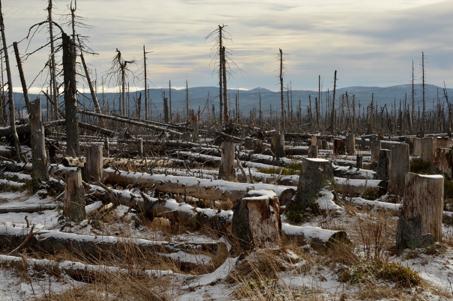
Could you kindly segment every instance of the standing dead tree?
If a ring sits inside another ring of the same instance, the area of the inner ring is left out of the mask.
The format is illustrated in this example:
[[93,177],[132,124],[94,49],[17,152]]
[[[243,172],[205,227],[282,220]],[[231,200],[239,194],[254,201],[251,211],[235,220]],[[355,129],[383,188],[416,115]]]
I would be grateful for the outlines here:
[[28,93],[28,88],[25,79],[25,77],[23,69],[17,42],[14,42],[13,45],[14,50],[18,69],[22,87],[23,94],[26,106],[28,113],[30,113],[30,103]]
[[334,73],[334,85],[332,102],[331,113],[331,120],[330,125],[331,133],[334,134],[335,132],[335,122],[336,124],[335,107],[336,90],[337,80],[337,70],[335,70]]
[[144,66],[144,107],[145,105],[144,119],[147,120],[150,118],[150,112],[148,111],[150,106],[148,96],[148,88],[147,69],[147,56],[146,47],[144,44],[143,48]]
[[110,70],[110,76],[115,76],[117,81],[121,86],[120,100],[118,108],[121,115],[125,117],[126,111],[126,75],[129,70],[127,65],[135,63],[134,61],[124,60],[121,52],[117,47],[116,54],[113,60],[113,64]]
[[64,81],[65,112],[66,126],[67,146],[66,153],[70,156],[78,156],[80,152],[79,143],[79,133],[77,113],[77,101],[76,96],[77,92],[76,83],[76,51],[75,42],[66,34],[62,32],[63,48],[63,59]]
[[58,105],[58,85],[56,80],[56,76],[57,72],[56,73],[55,53],[56,51],[54,41],[53,25],[54,26],[52,11],[53,9],[53,0],[49,0],[47,9],[48,11],[48,18],[47,20],[49,28],[50,42],[50,59],[49,63],[50,79],[50,91],[49,89],[51,104],[51,113],[52,119],[57,119]]
[[285,117],[284,98],[284,91],[283,72],[283,53],[282,49],[279,49],[279,54],[280,70],[279,74],[280,88],[280,101],[281,117],[280,128],[281,126],[281,131],[284,132],[285,128]]
[[10,126],[11,134],[15,148],[17,160],[21,160],[21,153],[20,144],[18,136],[16,129],[15,120],[15,103],[13,93],[12,78],[9,59],[7,43],[6,41],[5,28],[3,16],[2,4],[1,0],[0,1],[0,30],[2,42],[3,54],[5,62],[5,65],[8,83],[7,82],[8,90],[8,97]]

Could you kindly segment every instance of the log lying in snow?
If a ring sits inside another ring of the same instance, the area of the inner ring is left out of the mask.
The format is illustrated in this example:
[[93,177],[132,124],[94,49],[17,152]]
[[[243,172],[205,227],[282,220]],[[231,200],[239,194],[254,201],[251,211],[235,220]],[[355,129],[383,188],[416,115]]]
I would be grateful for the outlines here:
[[147,128],[177,135],[183,135],[183,133],[171,129],[167,127],[158,126],[153,124],[137,121],[122,117],[118,117],[102,114],[96,113],[89,111],[84,110],[86,111],[80,111],[78,112],[85,115],[94,116],[100,118],[111,120],[119,122],[133,125],[145,128]]
[[45,259],[37,259],[20,257],[4,255],[0,255],[0,266],[7,267],[34,269],[40,271],[48,271],[54,273],[65,273],[74,279],[83,282],[90,283],[101,277],[107,277],[110,275],[120,275],[138,277],[160,278],[161,277],[172,276],[180,278],[184,278],[188,276],[182,274],[176,273],[170,270],[145,270],[135,269],[137,270],[120,268],[115,266],[97,265],[86,264],[81,262],[69,261],[57,261]]
[[380,185],[382,181],[380,180],[355,179],[352,179],[335,177],[335,191],[339,192],[346,195],[361,195],[367,192],[379,193],[382,189]]
[[61,207],[57,204],[28,204],[26,205],[8,205],[0,206],[0,214],[11,213],[31,213],[44,211],[49,210],[54,210]]
[[295,241],[299,243],[309,243],[316,247],[329,247],[337,243],[349,243],[349,240],[345,231],[335,230],[329,230],[318,227],[306,225],[302,226],[297,226],[284,223],[282,225],[282,230],[283,238],[288,241]]
[[234,202],[245,196],[248,191],[253,190],[272,190],[279,196],[289,188],[295,189],[295,187],[260,183],[254,184],[230,182],[222,180],[211,180],[185,176],[153,175],[146,173],[129,173],[121,171],[116,171],[112,169],[105,169],[104,172],[105,177],[104,180],[106,184],[116,184],[125,187],[130,185],[142,188],[148,188],[167,193],[173,193],[191,196],[201,199],[210,200],[230,200]]
[[[181,269],[186,270],[190,270],[202,264],[210,266],[214,262],[218,263],[224,261],[228,253],[225,243],[218,241],[194,242],[184,242],[178,243],[162,241],[152,241],[143,239],[131,238],[126,238],[111,236],[102,236],[82,235],[51,230],[39,230],[28,240],[27,247],[33,250],[47,252],[45,253],[55,254],[61,251],[70,251],[81,256],[98,260],[106,259],[109,255],[123,257],[135,250],[143,255],[148,255],[150,259],[159,260],[163,260],[167,259],[180,265]],[[5,225],[0,225],[0,248],[8,251],[14,249],[17,245],[28,237],[30,229]],[[200,252],[205,252],[211,254],[212,258],[209,256],[200,254]]]

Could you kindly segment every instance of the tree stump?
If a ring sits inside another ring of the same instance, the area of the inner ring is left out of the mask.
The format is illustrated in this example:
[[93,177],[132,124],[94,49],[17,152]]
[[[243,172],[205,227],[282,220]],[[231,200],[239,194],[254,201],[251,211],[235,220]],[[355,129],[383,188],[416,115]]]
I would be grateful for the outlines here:
[[310,141],[310,145],[316,145],[317,147],[318,143],[318,137],[316,135],[312,135]]
[[349,155],[355,155],[356,150],[355,141],[355,135],[353,134],[348,134],[346,137],[346,142],[345,140],[346,148],[346,153]]
[[444,174],[446,174],[450,179],[453,175],[452,170],[453,166],[452,157],[452,149],[450,148],[438,148],[436,151],[435,160],[434,165],[435,163],[436,168]]
[[328,148],[328,144],[327,140],[323,139],[321,141],[321,149],[328,149],[329,147]]
[[426,137],[421,139],[421,159],[426,162],[432,163],[434,159],[434,141],[432,137]]
[[109,156],[110,158],[110,152],[109,154],[110,146],[109,139],[107,136],[104,141],[104,156],[108,158]]
[[361,169],[363,165],[363,156],[361,155],[357,155],[356,158],[356,168]]
[[80,222],[86,218],[85,205],[85,194],[82,182],[82,178],[80,169],[68,171],[66,175],[66,181],[64,199],[64,206],[63,213],[65,217],[74,222]]
[[221,145],[221,164],[219,170],[219,178],[225,180],[232,181],[236,179],[234,164],[235,160],[235,143],[230,141],[223,141]]
[[42,121],[40,104],[40,100],[38,99],[30,104],[30,119],[31,137],[32,159],[32,181],[33,191],[35,192],[39,189],[42,182],[46,182],[49,178],[48,171],[48,163],[46,151],[45,146],[45,133]]
[[316,145],[310,145],[309,148],[308,153],[308,157],[311,158],[317,158],[318,156],[318,146]]
[[96,182],[101,182],[103,177],[103,149],[102,145],[91,145],[87,152],[87,157],[84,170],[84,178],[88,183],[89,181]]
[[273,153],[276,159],[279,159],[285,157],[285,147],[284,149],[285,141],[284,134],[278,132],[273,135],[271,139],[271,150]]
[[381,149],[379,153],[379,157],[376,171],[376,175],[377,179],[380,179],[384,181],[388,181],[389,179],[389,173],[391,162],[391,156],[392,154],[390,150],[386,149]]
[[233,210],[232,227],[232,231],[234,236],[238,241],[241,249],[247,251],[256,248],[271,248],[278,247],[280,243],[281,223],[279,208],[279,202],[277,197],[273,191],[249,191],[247,195],[237,203]]
[[333,170],[330,161],[324,159],[304,158],[302,162],[302,167],[295,199],[295,205],[296,205],[303,210],[310,208],[314,211],[317,211],[316,204],[315,202],[321,189],[333,183]]
[[140,158],[143,158],[144,154],[143,138],[139,138],[138,141],[138,153]]
[[336,138],[335,140],[334,138],[333,149],[334,155],[345,155],[346,151],[345,146],[345,140],[343,139]]
[[378,162],[381,148],[381,141],[379,140],[372,140],[370,143],[371,157],[371,161],[372,163],[376,163]]
[[444,179],[442,175],[421,175],[413,173],[408,173],[405,182],[405,191],[397,229],[397,236],[396,240],[398,249],[425,247],[433,242],[442,240],[442,220],[444,200]]
[[415,156],[421,156],[422,152],[422,138],[415,137],[413,141],[413,150],[412,154]]
[[401,196],[403,195],[403,188],[405,184],[405,178],[410,169],[409,150],[409,145],[405,143],[396,142],[390,141],[380,141],[383,148],[391,150],[391,162],[389,170],[389,175],[388,192],[394,194]]

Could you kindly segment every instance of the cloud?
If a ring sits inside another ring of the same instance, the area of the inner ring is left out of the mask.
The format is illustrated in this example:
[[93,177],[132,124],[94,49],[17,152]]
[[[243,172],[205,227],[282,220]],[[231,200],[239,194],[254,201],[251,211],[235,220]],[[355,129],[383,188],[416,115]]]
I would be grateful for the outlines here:
[[[96,69],[99,77],[109,69],[115,48],[120,48],[126,58],[137,60],[131,70],[136,74],[133,85],[140,85],[142,70],[142,45],[153,51],[148,55],[150,77],[153,86],[165,86],[169,79],[181,87],[187,78],[193,86],[217,85],[215,40],[205,38],[219,24],[228,24],[227,30],[231,40],[225,41],[234,63],[229,85],[233,87],[251,87],[261,86],[274,89],[278,86],[278,48],[283,48],[285,55],[285,76],[287,81],[292,81],[295,88],[316,88],[318,74],[322,75],[326,87],[331,85],[333,70],[339,69],[340,86],[357,85],[391,85],[408,82],[410,78],[410,62],[415,59],[418,67],[421,50],[426,51],[428,79],[434,83],[440,83],[444,80],[453,84],[453,78],[449,71],[453,65],[453,5],[452,1],[420,0],[341,0],[310,1],[306,0],[255,0],[249,1],[229,0],[176,0],[168,1],[146,0],[78,0],[78,12],[91,27],[79,29],[81,33],[89,36],[89,44],[99,55],[86,57],[90,67]],[[26,33],[29,26],[46,18],[46,1],[14,0],[4,4],[8,41],[20,40]],[[48,54],[43,50],[25,62],[28,80],[32,80],[44,65]],[[57,22],[65,23],[69,0],[55,0]],[[29,49],[37,47],[47,41],[46,29],[42,29]],[[46,77],[42,76],[39,85],[43,85]],[[21,52],[25,52],[25,45],[21,43]]]

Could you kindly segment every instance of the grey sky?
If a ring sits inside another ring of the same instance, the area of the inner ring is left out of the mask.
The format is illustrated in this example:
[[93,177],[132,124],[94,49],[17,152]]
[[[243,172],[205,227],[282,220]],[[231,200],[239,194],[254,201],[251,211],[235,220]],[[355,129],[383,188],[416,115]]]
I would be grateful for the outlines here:
[[[116,47],[121,49],[125,58],[138,60],[132,68],[136,76],[131,82],[131,86],[142,86],[142,45],[146,44],[152,52],[149,57],[150,87],[165,87],[170,78],[177,87],[183,86],[186,78],[192,86],[216,86],[214,43],[205,37],[219,24],[227,24],[230,40],[225,43],[231,51],[233,61],[230,87],[241,88],[265,87],[271,89],[277,89],[278,47],[282,48],[286,54],[285,78],[293,83],[293,88],[310,89],[316,87],[318,73],[323,77],[323,86],[327,88],[331,86],[334,68],[339,70],[339,86],[367,85],[386,86],[410,82],[411,59],[415,60],[419,80],[420,55],[423,49],[426,54],[427,80],[431,83],[453,85],[453,76],[450,71],[453,65],[453,1],[430,0],[273,0],[231,1],[215,0],[78,0],[78,13],[90,27],[80,29],[80,33],[89,36],[89,46],[100,55],[87,57],[90,67],[96,68],[99,81],[109,68]],[[25,36],[29,26],[46,18],[47,0],[3,0],[8,42],[18,40]],[[32,80],[46,62],[46,50],[29,58],[25,65],[28,81]],[[67,20],[69,0],[54,0],[57,21],[63,25]],[[42,30],[29,48],[30,50],[46,42],[46,31]],[[42,76],[37,79],[36,86],[42,85],[47,80]],[[25,42],[20,49],[25,52]]]

